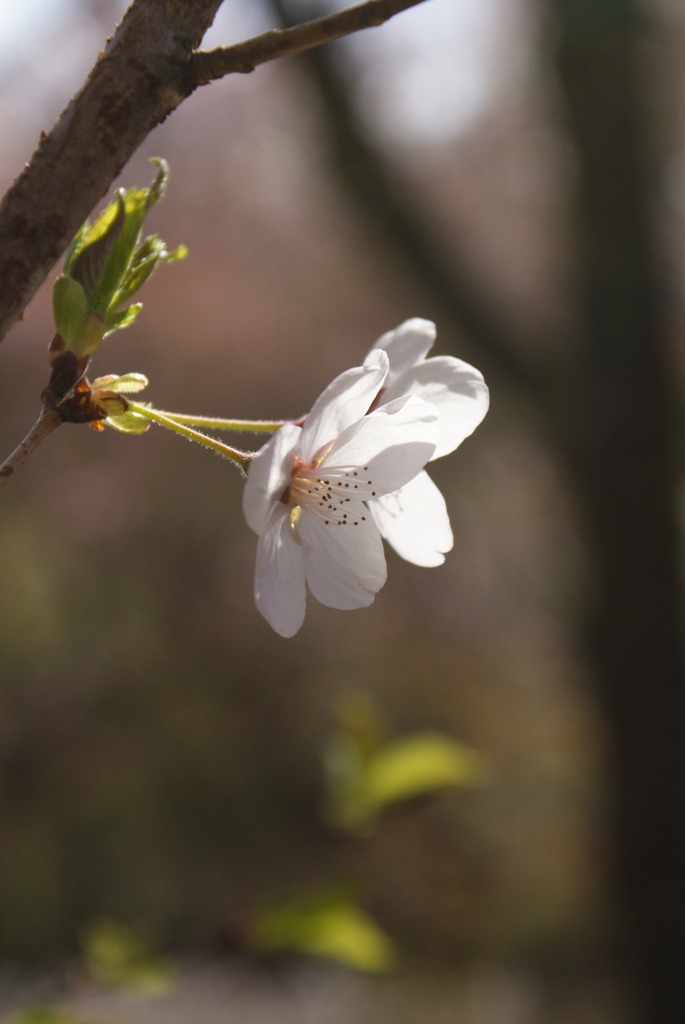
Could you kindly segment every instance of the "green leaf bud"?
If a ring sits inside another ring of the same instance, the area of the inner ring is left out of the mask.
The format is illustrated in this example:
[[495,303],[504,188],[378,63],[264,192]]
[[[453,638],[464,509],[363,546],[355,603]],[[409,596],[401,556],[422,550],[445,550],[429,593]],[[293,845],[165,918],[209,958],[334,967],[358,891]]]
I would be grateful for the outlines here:
[[123,375],[107,375],[96,378],[93,382],[91,386],[93,390],[100,389],[104,389],[118,393],[137,393],[149,386],[149,380],[145,375],[134,372]]
[[53,300],[58,335],[64,340],[65,348],[81,355],[90,355],[106,336],[133,323],[142,308],[140,302],[124,306],[151,275],[158,264],[182,259],[188,252],[183,245],[170,252],[157,234],[140,239],[144,219],[151,207],[163,197],[168,179],[168,164],[156,157],[152,162],[158,167],[156,176],[150,186],[143,188],[119,189],[115,197],[96,217],[92,223],[86,222],[75,237],[65,259],[63,273],[56,283]]
[[53,309],[56,331],[62,338],[68,347],[71,347],[70,343],[79,331],[82,322],[88,312],[88,302],[84,288],[73,278],[62,274],[55,282],[53,290]]
[[95,307],[95,295],[103,277],[113,248],[123,228],[125,217],[125,208],[119,193],[116,199],[107,206],[97,217],[93,224],[85,223],[76,237],[65,259],[64,271],[82,284],[89,298],[90,304]]
[[89,356],[98,348],[104,337],[104,322],[102,316],[95,312],[91,312],[85,316],[75,337],[68,347],[79,356]]
[[103,420],[104,424],[125,433],[138,434],[145,432],[150,427],[150,420],[129,408],[129,402],[122,396],[127,393],[136,393],[145,389],[150,381],[142,374],[133,372],[121,376],[112,374],[95,378],[90,387],[91,402],[104,416]]
[[[62,275],[56,280],[53,290],[53,310],[57,334],[63,341],[63,348],[79,356],[88,356],[98,347],[102,340],[104,332],[104,322],[103,317],[89,309],[88,300],[83,287],[78,281],[66,275]],[[53,343],[53,348],[59,348]]]
[[119,414],[109,415],[104,421],[105,425],[127,434],[141,434],[148,430],[151,424],[150,420],[133,411],[127,411]]
[[107,418],[118,416],[128,411],[128,404],[125,398],[115,393],[104,393],[93,397],[94,402],[100,410],[107,414]]

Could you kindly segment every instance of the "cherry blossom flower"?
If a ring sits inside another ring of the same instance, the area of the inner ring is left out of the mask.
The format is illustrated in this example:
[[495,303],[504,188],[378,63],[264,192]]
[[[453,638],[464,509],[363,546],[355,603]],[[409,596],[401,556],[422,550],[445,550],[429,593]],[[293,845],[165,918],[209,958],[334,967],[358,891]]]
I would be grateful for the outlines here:
[[[367,356],[367,362],[374,363],[379,351],[385,351],[389,360],[389,372],[375,403],[392,401],[410,395],[420,397],[437,409],[439,416],[438,440],[431,461],[455,450],[477,427],[488,410],[489,392],[479,371],[469,364],[451,356],[425,357],[435,341],[436,329],[432,322],[414,317],[379,338]],[[370,510],[382,536],[404,560],[426,567],[440,565],[453,545],[453,537],[444,498],[427,473],[422,471],[396,491],[379,497],[371,503]]]
[[[438,437],[438,411],[421,397],[404,394],[369,411],[388,379],[391,361],[383,350],[369,354],[364,365],[343,372],[322,392],[302,425],[286,422],[251,460],[243,498],[243,509],[248,525],[259,535],[255,579],[255,598],[258,609],[276,632],[288,638],[298,632],[305,618],[306,588],[322,604],[342,610],[369,606],[386,581],[386,564],[379,526],[370,511],[370,504],[411,484],[434,453]],[[421,519],[421,507],[414,508],[413,515]]]

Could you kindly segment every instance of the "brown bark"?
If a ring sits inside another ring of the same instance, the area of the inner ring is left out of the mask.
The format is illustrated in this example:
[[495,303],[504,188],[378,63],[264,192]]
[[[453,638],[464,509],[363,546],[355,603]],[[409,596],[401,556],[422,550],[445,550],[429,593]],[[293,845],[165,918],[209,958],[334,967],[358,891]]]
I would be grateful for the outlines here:
[[190,55],[210,24],[222,0],[135,0],[104,52],[99,57],[83,87],[66,108],[49,134],[42,136],[39,147],[0,205],[0,339],[6,334],[79,227],[141,142],[193,89],[188,73]]
[[426,0],[367,0],[357,6],[326,16],[315,18],[300,25],[294,25],[287,30],[275,29],[244,43],[196,54],[193,61],[193,75],[198,85],[204,84],[230,73],[249,73],[261,64],[278,58],[303,52],[352,33],[381,25],[397,14],[421,3]]

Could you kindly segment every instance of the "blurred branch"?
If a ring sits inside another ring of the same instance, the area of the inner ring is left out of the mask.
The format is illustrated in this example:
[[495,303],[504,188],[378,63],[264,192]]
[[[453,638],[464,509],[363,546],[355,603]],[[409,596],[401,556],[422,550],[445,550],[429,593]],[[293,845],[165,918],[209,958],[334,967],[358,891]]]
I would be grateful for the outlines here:
[[425,0],[374,0],[288,32],[270,32],[232,47],[207,53],[195,52],[223,0],[133,0],[117,31],[98,58],[85,83],[60,116],[52,130],[41,136],[39,147],[0,205],[0,341],[16,320],[84,220],[141,143],[199,85],[230,72],[247,72],[260,63],[317,45],[337,36],[382,23],[397,13]]
[[[552,401],[550,389],[555,377],[546,367],[536,365],[523,354],[529,345],[530,331],[526,331],[526,338],[517,338],[512,318],[496,313],[502,304],[498,296],[467,266],[467,257],[445,252],[418,208],[416,201],[402,186],[370,138],[350,98],[347,84],[326,53],[313,51],[304,56],[326,109],[330,143],[334,160],[344,171],[345,181],[368,221],[381,227],[386,244],[409,264],[412,273],[451,317],[459,330],[468,337],[483,358],[485,372],[489,368],[510,382],[538,406]],[[282,0],[268,0],[283,25],[291,24],[290,5]],[[533,346],[537,351],[545,351],[546,345],[541,341]]]
[[397,14],[426,1],[424,0],[368,0],[358,6],[283,29],[275,29],[237,45],[194,54],[191,63],[191,75],[196,85],[203,85],[231,73],[249,73],[259,65],[277,58],[300,53],[341,37],[364,29],[381,25]]
[[576,394],[573,464],[593,542],[594,611],[589,647],[610,743],[613,788],[613,864],[626,975],[632,984],[631,1019],[646,1024],[685,1020],[685,989],[682,983],[685,948],[685,656],[683,641],[682,534],[678,514],[681,484],[678,375],[674,362],[673,325],[666,297],[659,229],[654,216],[654,199],[662,189],[663,165],[653,148],[655,63],[645,60],[645,49],[653,40],[648,8],[639,0],[597,3],[592,0],[546,0],[556,39],[555,53],[571,139],[579,160],[576,218],[579,230],[580,310],[584,325],[577,378],[571,382]]

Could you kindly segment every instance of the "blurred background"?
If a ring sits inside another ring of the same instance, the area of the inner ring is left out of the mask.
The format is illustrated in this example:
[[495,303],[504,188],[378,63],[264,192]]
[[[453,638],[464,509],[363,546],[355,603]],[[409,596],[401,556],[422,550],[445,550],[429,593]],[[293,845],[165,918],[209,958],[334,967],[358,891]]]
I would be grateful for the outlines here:
[[[377,336],[412,315],[437,321],[437,352],[458,354],[482,369],[491,387],[491,412],[473,437],[433,470],[449,506],[456,543],[443,568],[419,570],[388,552],[389,582],[369,610],[339,614],[310,601],[305,628],[290,642],[274,636],[252,606],[255,539],[241,517],[241,479],[229,464],[154,428],[140,438],[67,425],[46,442],[1,493],[0,531],[0,1012],[16,1013],[39,1000],[60,1003],[52,1020],[414,1021],[514,1024],[682,1020],[676,984],[685,963],[685,780],[678,516],[683,511],[677,461],[683,377],[683,10],[675,1],[566,3],[561,0],[430,0],[384,25],[306,57],[287,59],[201,89],[149,137],[116,184],[146,184],[156,154],[171,163],[170,189],[146,225],[191,254],[147,283],[139,321],[99,349],[92,374],[142,372],[151,379],[148,398],[160,408],[233,417],[297,417],[336,373],[360,361]],[[0,10],[0,185],[5,191],[85,76],[127,5],[113,0],[27,0]],[[331,811],[344,766],[391,741],[416,735],[441,736],[479,764],[352,825]],[[31,425],[46,383],[52,276],[2,346],[0,448],[7,455]],[[312,904],[334,900],[359,916],[355,923],[388,953],[350,967],[350,956],[303,957],[303,941],[266,939],[272,909],[290,907],[296,933]],[[113,1003],[86,979],[84,964],[106,927],[117,958],[146,961],[135,943],[186,967],[161,1001]],[[202,48],[226,44],[345,4],[232,0],[223,6]]]

